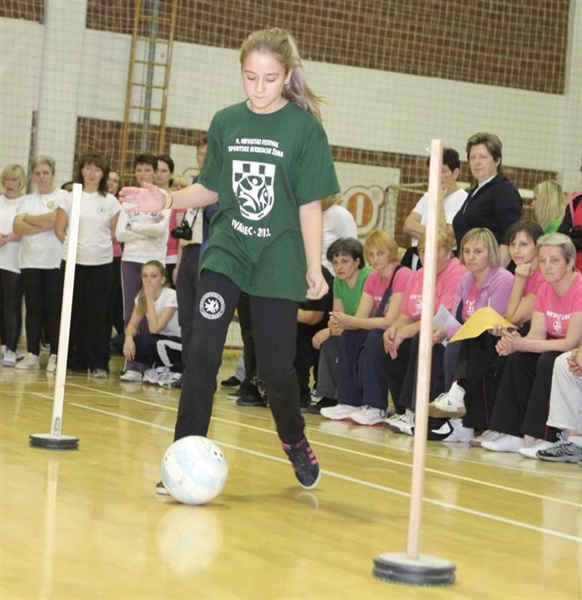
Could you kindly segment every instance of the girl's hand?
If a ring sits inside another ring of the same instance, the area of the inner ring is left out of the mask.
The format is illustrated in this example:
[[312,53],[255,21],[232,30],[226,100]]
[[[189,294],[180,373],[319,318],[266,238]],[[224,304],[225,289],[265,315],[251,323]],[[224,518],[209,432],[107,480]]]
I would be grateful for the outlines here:
[[151,184],[145,184],[144,187],[123,187],[119,195],[122,203],[122,207],[125,212],[133,212],[137,211],[146,212],[157,212],[165,208],[167,196],[162,190]]
[[306,278],[308,285],[308,290],[306,296],[309,300],[318,300],[327,294],[329,290],[329,287],[324,277],[320,267],[318,270],[308,271]]
[[330,330],[326,328],[319,331],[313,336],[312,340],[312,344],[315,349],[319,350],[324,342],[329,338],[331,334]]
[[389,354],[396,350],[395,344],[396,332],[396,327],[392,326],[383,332],[383,341],[385,352]]
[[334,311],[330,313],[330,320],[329,318],[330,323],[333,328],[337,328],[342,330],[346,328],[348,324],[349,316],[344,313],[345,312],[339,311]]
[[569,367],[571,373],[578,376],[582,376],[582,348],[575,348],[567,360]]

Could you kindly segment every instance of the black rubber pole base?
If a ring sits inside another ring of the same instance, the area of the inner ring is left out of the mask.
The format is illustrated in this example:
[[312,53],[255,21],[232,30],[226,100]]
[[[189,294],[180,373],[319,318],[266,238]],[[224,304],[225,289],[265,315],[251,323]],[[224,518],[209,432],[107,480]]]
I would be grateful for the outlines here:
[[405,554],[381,554],[374,559],[373,576],[380,580],[403,584],[426,586],[439,586],[450,585],[454,583],[456,566],[448,561],[430,556],[421,555],[416,559],[411,559]]
[[29,443],[30,447],[51,450],[77,450],[79,446],[79,438],[72,436],[44,434],[31,434],[29,437]]

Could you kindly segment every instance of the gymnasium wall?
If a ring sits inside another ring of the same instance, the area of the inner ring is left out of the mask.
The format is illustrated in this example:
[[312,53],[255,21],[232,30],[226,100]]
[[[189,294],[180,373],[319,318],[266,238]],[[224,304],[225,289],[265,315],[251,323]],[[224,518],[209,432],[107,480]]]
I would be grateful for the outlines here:
[[[566,190],[579,189],[582,130],[582,6],[578,0],[476,0],[420,0],[348,1],[181,0],[179,10],[169,92],[167,149],[176,159],[179,172],[195,167],[193,147],[206,129],[215,110],[243,98],[237,50],[245,35],[257,28],[280,26],[293,31],[303,56],[309,82],[329,102],[324,108],[324,122],[336,159],[345,202],[350,198],[356,205],[383,202],[382,192],[387,186],[426,182],[426,148],[434,137],[464,153],[465,140],[475,131],[492,130],[504,141],[504,169],[520,188],[530,189],[543,178],[557,177]],[[0,111],[0,164],[17,161],[26,164],[33,152],[52,154],[57,160],[59,182],[71,179],[75,156],[88,149],[106,152],[117,168],[134,3],[110,0],[68,1],[3,1],[0,5],[0,84],[2,88]],[[400,234],[402,222],[419,194],[399,192],[392,207],[391,226],[400,244],[406,241]],[[355,207],[363,228],[371,215]],[[468,183],[469,174],[465,164],[461,178]],[[160,2],[160,10],[165,11],[170,2]]]

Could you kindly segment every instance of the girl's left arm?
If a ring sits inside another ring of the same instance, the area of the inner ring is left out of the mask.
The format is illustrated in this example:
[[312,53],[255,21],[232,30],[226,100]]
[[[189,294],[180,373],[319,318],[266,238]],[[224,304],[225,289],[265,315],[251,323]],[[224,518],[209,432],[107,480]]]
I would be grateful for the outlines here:
[[328,285],[322,273],[321,260],[321,250],[323,231],[323,220],[320,201],[316,200],[307,204],[301,205],[299,210],[301,229],[307,264],[307,272],[306,276],[308,287],[307,298],[315,300],[324,296],[328,291]]

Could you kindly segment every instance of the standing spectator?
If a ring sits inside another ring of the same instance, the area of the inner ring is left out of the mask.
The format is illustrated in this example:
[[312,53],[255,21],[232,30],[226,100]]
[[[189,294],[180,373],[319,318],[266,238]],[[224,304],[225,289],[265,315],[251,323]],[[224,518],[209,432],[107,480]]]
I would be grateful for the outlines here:
[[[115,234],[118,241],[124,243],[121,264],[124,312],[124,319],[127,324],[133,311],[134,300],[140,288],[140,276],[142,265],[151,260],[157,260],[163,264],[165,263],[169,227],[170,211],[166,210],[145,212],[137,210],[130,213],[122,211],[118,220]],[[156,157],[150,154],[137,155],[134,161],[134,172],[138,185],[142,187],[153,184],[158,162]],[[142,323],[142,332],[146,330],[148,324]]]
[[[78,164],[77,182],[82,184],[83,188],[79,218],[77,249],[69,344],[68,366],[72,369],[88,370],[93,378],[104,378],[108,376],[110,354],[109,345],[111,332],[108,328],[108,304],[104,299],[110,298],[113,269],[113,236],[121,207],[117,199],[106,191],[109,167],[105,159],[99,154],[89,153],[81,157]],[[69,240],[69,218],[72,206],[72,197],[70,194],[57,210],[55,233],[63,245],[63,261],[62,272],[64,276]]]
[[[159,155],[157,158],[157,167],[154,181],[156,186],[169,192],[172,181],[175,165],[173,159],[168,155]],[[179,240],[171,235],[168,238],[165,262],[166,266],[166,274],[170,285],[174,288],[175,277],[174,272],[178,260],[179,246]],[[169,231],[172,232],[182,221],[185,212],[174,210],[170,212],[169,225]]]
[[22,328],[22,305],[23,295],[18,256],[21,236],[14,233],[13,223],[19,203],[26,190],[27,180],[24,170],[20,165],[10,164],[2,170],[1,183],[4,192],[0,197],[0,304],[1,308],[0,321],[0,341],[2,345],[2,365],[9,367],[15,367],[17,358],[16,351]]
[[561,224],[564,214],[564,210],[567,204],[567,197],[559,184],[555,181],[551,180],[541,182],[534,187],[533,193],[532,206],[536,221],[542,226],[544,233],[549,233],[557,231]]
[[322,199],[323,223],[322,254],[322,264],[326,268],[334,275],[332,264],[328,259],[327,254],[327,250],[333,242],[341,238],[358,238],[357,225],[353,216],[348,210],[339,204],[340,197],[338,193]]
[[522,200],[517,189],[501,171],[502,159],[502,143],[496,134],[479,132],[470,137],[466,146],[467,157],[472,175],[477,181],[477,185],[471,188],[465,201],[453,220],[453,226],[458,248],[465,234],[473,228],[488,228],[493,234],[500,248],[501,266],[506,267],[509,262],[509,253],[505,240],[507,230],[510,225],[521,218],[522,208]]
[[[461,162],[458,152],[452,148],[444,148],[441,173],[441,191],[444,196],[442,203],[439,203],[439,228],[447,231],[454,236],[452,223],[455,216],[463,204],[467,196],[467,192],[459,188],[457,182],[460,175]],[[411,237],[411,245],[400,262],[414,270],[419,269],[418,252],[418,241],[424,233],[428,212],[428,206],[429,196],[427,191],[421,198],[406,219],[404,225],[404,232]],[[427,160],[427,167],[430,166],[430,156]]]
[[[123,300],[121,270],[122,244],[114,238],[113,243],[113,271],[110,298],[110,302],[108,312],[108,331],[111,333],[114,327],[118,335],[124,332],[124,328]],[[107,192],[112,195],[117,199],[119,194],[121,178],[119,172],[110,170],[107,182]]]
[[32,163],[32,174],[37,191],[22,198],[14,222],[14,233],[22,236],[19,254],[19,263],[26,307],[25,325],[27,341],[27,356],[15,365],[17,369],[38,369],[41,338],[44,332],[50,348],[50,353],[46,368],[47,372],[52,373],[56,370],[61,308],[62,286],[60,267],[62,252],[62,244],[56,236],[54,230],[57,209],[70,193],[55,187],[55,160],[48,156],[39,156]]

